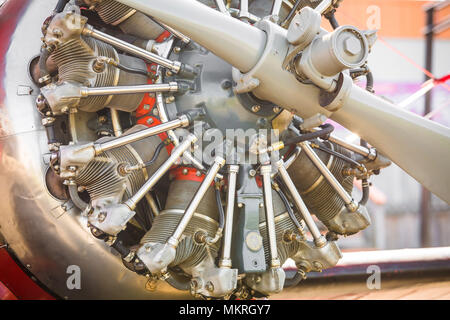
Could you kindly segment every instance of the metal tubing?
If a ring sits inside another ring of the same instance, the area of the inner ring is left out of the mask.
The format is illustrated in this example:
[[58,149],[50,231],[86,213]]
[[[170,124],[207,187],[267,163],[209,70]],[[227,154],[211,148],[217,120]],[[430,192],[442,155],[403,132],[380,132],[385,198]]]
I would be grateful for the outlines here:
[[151,193],[147,193],[146,196],[145,196],[149,204],[150,208],[152,211],[154,217],[158,216],[160,213],[160,211],[156,202],[156,201]]
[[214,163],[205,177],[199,188],[191,201],[188,206],[181,220],[178,225],[173,234],[169,239],[167,243],[172,247],[176,248],[183,233],[190,221],[204,196],[214,179],[216,175],[220,169],[225,163],[224,159],[220,157],[215,157]]
[[186,44],[190,43],[191,39],[180,32],[165,24],[156,20],[154,20],[173,35],[179,39],[184,43]]
[[249,71],[257,62],[264,49],[266,40],[266,36],[264,32],[244,22],[240,21],[204,5],[197,1],[191,0],[153,0],[150,2],[147,0],[118,0],[118,1],[151,16],[181,32],[244,72]]
[[137,86],[125,86],[103,87],[91,87],[93,88],[83,87],[81,89],[81,97],[97,96],[112,95],[135,94],[144,93],[169,92],[176,92],[180,89],[177,82],[171,82],[167,84],[135,85]]
[[122,135],[122,128],[120,122],[118,111],[115,109],[111,108],[110,110],[111,120],[115,137],[118,137]]
[[274,16],[278,17],[280,12],[283,1],[284,0],[274,0],[271,12],[271,15]]
[[248,0],[240,0],[240,6],[239,17],[242,18],[247,18],[249,17],[248,4]]
[[[162,93],[156,93],[156,105],[160,119],[162,123],[165,123],[169,121],[169,119],[165,109],[164,100]],[[201,170],[205,170],[205,168],[202,163],[198,160],[188,151],[186,151],[183,155],[187,160],[191,162],[194,166]],[[168,130],[167,134],[171,140],[176,147],[179,143],[178,137],[176,135],[173,130]],[[217,178],[222,179],[223,177],[221,174],[217,174]],[[160,81],[159,78],[158,81]]]
[[172,61],[166,58],[164,58],[155,54],[124,41],[95,29],[91,25],[86,25],[82,32],[83,35],[88,36],[109,44],[123,51],[137,56],[160,65],[169,69],[176,73],[180,71],[181,67],[181,63],[176,61]]
[[291,166],[293,162],[297,159],[301,152],[301,147],[300,149],[297,145],[296,147],[293,153],[295,153],[285,161],[284,166],[287,169]]
[[180,145],[173,150],[170,156],[158,169],[144,184],[133,196],[128,199],[125,203],[131,210],[135,209],[137,204],[140,200],[146,196],[146,195],[154,186],[161,178],[172,166],[180,157],[191,145],[197,141],[197,137],[190,133]]
[[[159,116],[162,123],[164,123],[168,122],[168,117],[165,109],[163,96],[162,93],[157,93],[156,96],[156,104]],[[191,162],[194,166],[201,170],[204,170],[205,168],[202,163],[195,158],[189,151],[186,151],[183,155],[187,160]],[[179,140],[173,130],[168,130],[168,132],[167,133],[172,142],[175,146],[179,145]],[[222,178],[221,174],[217,177]]]
[[341,146],[349,150],[359,154],[372,160],[374,160],[375,157],[376,159],[376,153],[372,153],[369,149],[355,144],[349,143],[346,141],[332,134],[331,134],[328,140]]
[[275,223],[273,205],[271,175],[272,167],[270,164],[261,166],[261,174],[263,178],[264,200],[265,209],[266,217],[266,222],[268,233],[270,254],[271,256],[271,268],[277,268],[281,266],[280,261],[278,257],[277,245]]
[[123,136],[101,143],[94,144],[95,155],[98,155],[108,150],[122,146],[148,137],[162,133],[175,128],[185,127],[189,125],[189,120],[187,116],[183,115],[178,118],[172,121],[168,122],[149,128]]
[[223,249],[222,253],[222,257],[219,263],[220,267],[228,268],[232,268],[231,254],[232,234],[233,230],[234,208],[236,192],[236,187],[237,175],[239,171],[239,165],[230,165],[228,168],[228,183],[227,200],[226,219],[224,229]]
[[283,160],[278,160],[277,165],[278,171],[283,181],[290,192],[295,203],[297,208],[300,212],[313,237],[315,243],[317,247],[322,247],[326,242],[325,238],[321,234],[310,213],[308,209],[302,199],[292,180],[289,175],[284,165]]
[[314,164],[321,173],[339,195],[345,203],[349,210],[354,211],[357,209],[357,206],[353,199],[342,186],[337,180],[327,167],[321,160],[317,154],[313,150],[309,144],[309,142],[303,142],[299,144],[302,149],[308,157]]
[[231,15],[227,9],[225,5],[224,0],[215,0],[215,2],[220,12],[229,16]]
[[317,11],[321,14],[332,4],[332,0],[324,0],[314,9]]

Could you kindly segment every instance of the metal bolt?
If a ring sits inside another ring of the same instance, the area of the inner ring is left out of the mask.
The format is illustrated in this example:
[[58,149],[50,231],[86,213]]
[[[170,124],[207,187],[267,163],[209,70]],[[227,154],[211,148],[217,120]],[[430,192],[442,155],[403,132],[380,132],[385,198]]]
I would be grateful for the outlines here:
[[230,89],[232,86],[232,82],[229,80],[224,80],[221,85],[224,90]]
[[101,222],[105,221],[107,214],[106,212],[103,212],[99,213],[98,217],[98,221]]
[[254,105],[254,107],[253,105],[251,109],[252,111],[252,112],[256,113],[260,111],[261,107],[258,105]]
[[316,261],[315,262],[314,260],[313,265],[317,270],[322,270],[323,268],[322,264],[320,262]]
[[150,119],[147,119],[146,123],[150,125],[154,123],[154,122],[153,118],[148,118]]
[[174,51],[175,53],[179,53],[181,50],[181,48],[179,47],[174,47]]
[[194,279],[190,281],[192,282],[190,284],[192,289],[193,287],[194,291],[196,289],[199,287],[199,284],[197,280]]
[[249,170],[249,175],[252,177],[254,177],[256,174],[257,173],[256,170],[252,169]]
[[169,77],[173,75],[173,73],[169,70],[167,71],[166,72],[166,76],[168,76]]
[[188,173],[188,169],[184,168],[182,171],[183,176],[184,175],[187,175]]
[[146,104],[144,104],[143,109],[148,110],[150,110],[150,105]]
[[260,208],[263,208],[264,207],[264,203],[261,202],[259,205]]
[[152,292],[156,291],[157,287],[157,280],[153,279],[149,279],[146,283],[145,287],[146,289],[147,290]]
[[273,108],[273,112],[275,113],[279,113],[281,109],[280,107],[276,106]]
[[238,207],[241,208],[243,207],[243,203],[238,203]]
[[358,39],[352,36],[344,40],[344,49],[346,52],[347,53],[353,56],[360,54],[361,50],[362,50],[361,43]]
[[214,286],[212,282],[210,281],[209,280],[205,286],[206,290],[210,292],[213,292],[214,290]]
[[174,102],[175,101],[175,97],[174,96],[170,96],[166,98],[166,103],[169,104]]

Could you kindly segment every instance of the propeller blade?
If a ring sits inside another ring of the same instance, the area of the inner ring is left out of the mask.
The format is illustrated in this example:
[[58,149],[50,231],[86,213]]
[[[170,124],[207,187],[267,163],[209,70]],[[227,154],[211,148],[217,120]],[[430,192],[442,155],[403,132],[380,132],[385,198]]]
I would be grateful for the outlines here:
[[352,91],[344,107],[332,115],[332,119],[351,130],[375,146],[379,152],[387,156],[394,162],[429,190],[450,204],[450,129],[439,124],[397,107],[381,98],[367,92],[361,88],[353,86]]
[[243,72],[247,72],[256,66],[265,48],[268,41],[276,42],[276,51],[272,53],[263,68],[259,68],[256,75],[261,84],[252,92],[260,98],[271,101],[306,118],[319,113],[324,114],[361,136],[427,188],[450,204],[450,129],[401,109],[386,101],[354,85],[342,108],[333,113],[319,106],[319,89],[314,86],[301,83],[289,72],[282,69],[282,62],[287,53],[288,45],[286,38],[286,30],[274,25],[276,37],[269,39],[265,32],[204,5],[194,0],[117,0],[155,18],[181,32]]

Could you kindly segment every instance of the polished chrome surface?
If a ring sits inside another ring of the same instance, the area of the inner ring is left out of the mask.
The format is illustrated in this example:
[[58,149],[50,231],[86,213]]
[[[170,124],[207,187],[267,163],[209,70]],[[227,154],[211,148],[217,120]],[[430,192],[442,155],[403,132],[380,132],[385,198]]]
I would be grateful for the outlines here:
[[95,152],[98,155],[108,150],[122,146],[152,136],[174,129],[187,126],[189,122],[188,118],[184,114],[177,119],[152,127],[119,137],[105,142],[94,144]]
[[102,95],[110,95],[131,94],[144,93],[167,92],[178,92],[179,88],[177,83],[173,82],[174,83],[162,84],[141,85],[137,86],[125,86],[103,87],[98,87],[94,88],[82,87],[81,90],[81,95],[84,97]]
[[[0,190],[2,197],[0,204],[0,231],[5,238],[10,249],[38,280],[59,297],[70,299],[164,299],[191,298],[186,292],[176,291],[166,283],[161,283],[156,292],[147,291],[145,287],[147,279],[130,271],[123,266],[120,258],[103,241],[95,239],[86,227],[87,221],[70,202],[59,201],[50,195],[45,186],[44,177],[48,164],[47,138],[35,106],[35,101],[38,91],[28,75],[28,64],[40,51],[41,26],[46,17],[51,13],[57,1],[53,0],[42,1],[36,0],[9,0],[0,9],[0,15],[7,14],[9,18],[0,22],[0,28],[9,38],[2,38],[2,45],[8,47],[0,65],[0,181]],[[72,265],[80,266],[81,273],[81,290],[68,290],[66,283],[68,277],[67,268]],[[18,86],[24,86],[32,89],[31,94],[18,95]],[[10,38],[7,30],[11,30]],[[17,20],[13,18],[18,13]]]
[[308,209],[291,179],[285,167],[284,163],[281,159],[277,164],[278,171],[283,181],[291,194],[296,206],[301,214],[312,235],[314,239],[315,244],[320,247],[326,243],[325,238],[321,234],[310,213]]
[[124,41],[97,30],[90,26],[86,26],[83,30],[83,35],[90,36],[98,40],[102,41],[111,45],[119,49],[142,58],[168,68],[172,70],[177,74],[180,70],[181,64],[178,62],[169,60],[143,49],[142,49]]
[[269,245],[271,261],[271,268],[276,268],[280,267],[280,262],[278,258],[277,241],[276,237],[275,222],[273,203],[272,197],[271,176],[272,166],[269,164],[261,167],[261,173],[263,180],[264,198],[264,202],[266,217],[266,222],[268,234],[269,241]]
[[239,165],[230,165],[228,168],[228,180],[227,201],[225,221],[224,231],[223,246],[222,257],[219,263],[220,267],[225,267],[232,268],[231,253],[232,237],[233,233],[234,211],[235,199],[236,193],[236,189],[237,175],[239,171]]

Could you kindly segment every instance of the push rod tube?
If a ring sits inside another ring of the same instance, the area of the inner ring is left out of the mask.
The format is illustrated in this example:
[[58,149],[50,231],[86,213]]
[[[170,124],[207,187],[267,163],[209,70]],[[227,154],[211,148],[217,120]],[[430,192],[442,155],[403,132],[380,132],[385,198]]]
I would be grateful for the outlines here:
[[313,237],[315,245],[318,247],[322,247],[326,244],[326,240],[321,234],[310,213],[308,209],[302,199],[292,180],[289,175],[284,165],[283,159],[277,162],[277,168],[280,175],[283,181],[291,194],[296,206],[300,212]]
[[180,157],[191,145],[197,141],[197,137],[193,134],[189,134],[182,143],[173,150],[170,156],[158,169],[144,184],[133,196],[128,199],[125,203],[131,210],[135,209],[138,203],[155,185],[161,178],[174,164]]
[[81,88],[81,97],[97,96],[112,95],[135,94],[144,93],[169,92],[175,92],[179,91],[180,87],[177,82],[171,82],[167,84],[156,84],[146,85],[126,86],[104,87],[94,87],[90,88],[86,87]]
[[176,73],[179,73],[181,69],[181,63],[177,61],[172,61],[168,59],[133,45],[129,43],[95,29],[91,25],[86,25],[83,30],[82,34],[96,39],[109,44],[123,51],[139,57],[146,60],[153,62],[167,68]]
[[[156,96],[156,105],[160,119],[162,123],[165,123],[169,121],[168,115],[167,115],[164,103],[164,99],[162,93],[157,93]],[[201,170],[205,170],[205,168],[202,163],[198,160],[189,152],[184,152],[183,157],[189,161],[197,168]],[[177,136],[173,130],[168,130],[167,134],[170,138],[175,146],[179,145],[179,141]],[[220,179],[224,178],[219,174],[216,176]]]
[[225,163],[224,159],[220,157],[216,157],[213,164],[210,169],[193,198],[189,204],[181,220],[178,225],[173,234],[169,239],[167,243],[172,247],[176,248],[183,233],[193,216],[205,194],[213,181],[216,175],[220,169]]
[[208,7],[195,0],[153,0],[150,2],[146,0],[118,0],[118,1],[153,17],[179,31],[210,50],[215,54],[233,65],[243,72],[249,71],[257,62],[265,47],[266,37],[264,32],[232,17],[221,12]]
[[[260,84],[253,92],[260,99],[267,100],[296,113],[306,119],[318,113],[322,113],[358,135],[372,145],[382,154],[389,158],[426,187],[444,200],[450,203],[450,194],[447,187],[450,176],[450,171],[442,171],[450,162],[450,129],[397,107],[391,103],[355,85],[350,88],[348,96],[344,98],[342,107],[333,113],[320,106],[319,101],[320,91],[317,87],[299,82],[293,74],[281,67],[287,54],[289,44],[286,38],[287,31],[273,24],[272,28],[279,36],[270,58],[256,74]],[[266,46],[271,45],[267,42],[268,36],[264,31],[208,7],[195,0],[117,0],[149,15],[178,30],[232,65],[244,73],[249,72],[258,62]],[[415,155],[413,162],[410,155]],[[416,153],[420,149],[420,154]]]
[[[351,143],[348,142],[340,138],[333,134],[330,134],[327,140],[328,140],[345,148],[356,153],[368,158],[368,159],[373,160],[376,158],[377,154],[376,150],[372,148],[371,149],[358,145]],[[316,128],[314,128],[310,130],[314,132],[321,130],[320,129]]]
[[273,5],[271,10],[271,14],[272,16],[276,16],[278,19],[278,16],[280,12],[283,1],[284,0],[274,0]]
[[230,165],[228,168],[228,183],[227,198],[226,217],[224,229],[223,248],[222,254],[222,258],[219,263],[220,267],[228,268],[232,267],[231,253],[232,235],[233,229],[234,209],[236,190],[237,175],[239,171],[239,165]]
[[225,4],[224,0],[215,0],[215,2],[220,12],[222,13],[230,16],[230,14],[225,5]]
[[142,130],[126,135],[121,136],[106,142],[94,144],[95,155],[98,155],[104,152],[136,141],[168,131],[177,128],[183,127],[187,127],[190,123],[189,118],[183,115],[178,118],[172,121],[167,122],[153,127]]
[[122,133],[122,128],[120,122],[119,114],[117,110],[113,108],[111,108],[110,111],[112,126],[113,126],[114,136],[117,137],[121,136],[123,132]]
[[264,202],[266,217],[266,224],[268,232],[269,243],[269,247],[271,258],[271,268],[277,268],[281,266],[280,261],[278,257],[277,245],[275,223],[272,194],[272,190],[271,175],[272,167],[269,163],[269,165],[264,165],[260,168],[263,179]]

